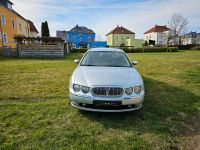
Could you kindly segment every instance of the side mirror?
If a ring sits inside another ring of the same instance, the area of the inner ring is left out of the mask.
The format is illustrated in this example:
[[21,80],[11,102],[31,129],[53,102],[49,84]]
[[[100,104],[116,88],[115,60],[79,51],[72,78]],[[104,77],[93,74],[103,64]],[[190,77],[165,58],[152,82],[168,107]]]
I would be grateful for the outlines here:
[[79,59],[75,59],[74,62],[75,63],[79,64],[80,60]]
[[132,63],[133,65],[137,65],[138,63],[138,61],[133,61]]

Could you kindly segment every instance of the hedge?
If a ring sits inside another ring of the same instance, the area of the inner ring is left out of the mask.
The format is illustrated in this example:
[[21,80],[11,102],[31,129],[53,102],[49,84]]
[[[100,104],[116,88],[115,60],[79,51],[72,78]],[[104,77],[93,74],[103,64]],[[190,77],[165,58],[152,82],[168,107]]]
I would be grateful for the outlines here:
[[[120,50],[121,48],[124,52],[129,53],[135,53],[150,52],[176,52],[178,51],[178,47],[151,47],[137,48],[133,49],[135,48],[120,47]],[[86,48],[81,48],[79,49],[72,49],[72,51],[70,52],[75,53],[83,53],[87,52],[88,49]]]
[[179,50],[190,50],[197,45],[193,45],[189,44],[187,45],[178,45]]
[[83,53],[87,52],[88,49],[86,48],[74,48],[70,51],[73,53]]
[[127,53],[135,53],[150,52],[148,53],[153,52],[177,52],[178,51],[178,47],[146,47],[142,48],[134,48],[136,49],[130,48],[132,49],[126,48],[120,48],[123,50]]

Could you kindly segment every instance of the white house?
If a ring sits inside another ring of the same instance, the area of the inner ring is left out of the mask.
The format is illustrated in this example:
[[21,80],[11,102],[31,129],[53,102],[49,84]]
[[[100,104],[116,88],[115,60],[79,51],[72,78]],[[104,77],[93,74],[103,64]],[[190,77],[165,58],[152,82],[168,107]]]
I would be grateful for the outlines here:
[[200,33],[194,32],[191,31],[190,33],[186,34],[185,35],[181,37],[181,41],[183,45],[192,44],[200,44]]
[[144,33],[144,41],[148,43],[150,45],[167,45],[168,38],[169,34],[171,31],[168,27],[167,28],[165,24],[165,26],[161,26],[155,25],[155,26]]

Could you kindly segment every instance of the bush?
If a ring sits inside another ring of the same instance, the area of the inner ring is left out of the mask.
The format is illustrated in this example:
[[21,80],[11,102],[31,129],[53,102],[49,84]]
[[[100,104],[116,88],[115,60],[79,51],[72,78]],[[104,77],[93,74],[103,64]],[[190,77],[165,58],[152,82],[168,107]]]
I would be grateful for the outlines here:
[[86,48],[74,48],[70,51],[73,53],[83,53],[87,52],[88,49]]
[[194,50],[200,50],[200,46],[195,46],[191,49]]

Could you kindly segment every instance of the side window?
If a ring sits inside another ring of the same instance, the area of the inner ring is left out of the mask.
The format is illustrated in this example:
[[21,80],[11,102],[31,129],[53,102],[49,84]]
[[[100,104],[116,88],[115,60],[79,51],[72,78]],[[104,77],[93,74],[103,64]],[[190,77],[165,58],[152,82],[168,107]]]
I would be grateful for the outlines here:
[[3,34],[3,39],[4,43],[7,43],[8,42],[8,38],[6,33]]

